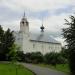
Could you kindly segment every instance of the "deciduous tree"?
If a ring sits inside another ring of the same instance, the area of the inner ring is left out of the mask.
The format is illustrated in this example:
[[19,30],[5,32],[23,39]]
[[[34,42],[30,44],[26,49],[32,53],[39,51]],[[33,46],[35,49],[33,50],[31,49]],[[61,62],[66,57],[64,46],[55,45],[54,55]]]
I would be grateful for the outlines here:
[[69,64],[71,72],[72,75],[75,75],[75,16],[70,16],[70,19],[71,21],[66,20],[66,23],[65,23],[68,27],[63,29],[63,34],[65,38],[67,43],[68,52],[69,58],[68,56]]

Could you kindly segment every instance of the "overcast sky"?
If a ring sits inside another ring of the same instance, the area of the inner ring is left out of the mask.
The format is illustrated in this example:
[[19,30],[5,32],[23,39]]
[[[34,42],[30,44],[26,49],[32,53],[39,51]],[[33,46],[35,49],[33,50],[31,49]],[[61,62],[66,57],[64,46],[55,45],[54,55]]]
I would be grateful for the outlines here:
[[18,31],[19,29],[19,25],[20,21],[23,16],[24,10],[26,14],[26,16],[29,22],[30,30],[31,32],[35,32],[36,30],[36,33],[40,31],[40,26],[42,25],[42,21],[45,28],[45,32],[49,34],[56,39],[61,42],[63,41],[63,39],[61,35],[62,33],[62,28],[66,26],[64,26],[65,20],[63,19],[68,19],[69,15],[73,14],[74,12],[75,14],[75,0],[0,0],[0,23],[6,31],[7,28],[11,28],[13,30]]

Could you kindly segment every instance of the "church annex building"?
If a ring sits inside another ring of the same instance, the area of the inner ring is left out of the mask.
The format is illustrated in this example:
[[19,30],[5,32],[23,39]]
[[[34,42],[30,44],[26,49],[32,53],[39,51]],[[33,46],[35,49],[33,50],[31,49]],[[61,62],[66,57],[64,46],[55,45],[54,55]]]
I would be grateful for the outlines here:
[[53,51],[54,52],[60,52],[61,50],[61,43],[60,43],[54,39],[49,36],[51,35],[45,34],[44,28],[43,24],[40,28],[41,29],[39,34],[34,34],[29,32],[29,22],[28,22],[26,17],[24,16],[26,15],[24,15],[20,22],[20,29],[17,33],[15,30],[14,34],[15,38],[15,43],[20,47],[20,51],[21,49],[24,53],[33,52],[42,52],[40,53],[45,54]]

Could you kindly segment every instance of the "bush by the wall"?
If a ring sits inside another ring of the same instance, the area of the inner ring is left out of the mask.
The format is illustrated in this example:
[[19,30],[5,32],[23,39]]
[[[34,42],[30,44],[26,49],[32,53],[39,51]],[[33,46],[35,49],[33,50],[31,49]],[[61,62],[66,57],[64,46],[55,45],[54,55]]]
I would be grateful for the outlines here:
[[55,66],[57,64],[62,64],[66,63],[66,60],[60,53],[50,52],[51,53],[47,53],[44,57],[45,59],[45,63],[54,65]]
[[40,63],[44,62],[44,58],[42,54],[39,52],[34,52],[30,53],[26,53],[25,56],[25,62],[32,63]]

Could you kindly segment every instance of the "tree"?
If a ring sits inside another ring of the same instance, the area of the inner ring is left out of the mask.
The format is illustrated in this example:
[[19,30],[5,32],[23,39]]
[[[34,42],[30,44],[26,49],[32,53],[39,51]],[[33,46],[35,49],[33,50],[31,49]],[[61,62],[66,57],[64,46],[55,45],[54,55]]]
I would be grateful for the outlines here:
[[72,75],[75,75],[75,16],[70,16],[70,18],[71,22],[65,19],[66,21],[65,25],[69,26],[68,27],[63,29],[63,33],[64,37],[65,38],[67,43],[68,53],[69,56],[68,57],[70,69]]
[[17,50],[17,60],[20,61],[25,62],[25,56],[24,52],[19,50],[18,52]]
[[2,53],[2,46],[4,33],[3,29],[0,24],[0,53]]
[[13,31],[9,31],[11,30],[9,29],[6,31],[5,31],[3,39],[3,51],[5,52],[3,52],[7,58],[7,54],[11,51],[11,47],[12,47],[15,41],[13,34]]
[[15,42],[15,39],[13,35],[13,31],[12,31],[9,29],[6,30],[8,31],[4,31],[2,27],[1,26],[0,24],[0,60],[7,60],[10,56],[13,57],[14,57],[16,52],[17,48],[14,42]]
[[0,24],[0,60],[3,60],[4,59],[3,50],[3,41],[4,31],[2,27],[1,26]]
[[7,58],[7,60],[9,60],[16,61],[18,57],[17,56],[17,50],[18,48],[16,44],[14,44],[10,47],[10,51],[6,54]]

